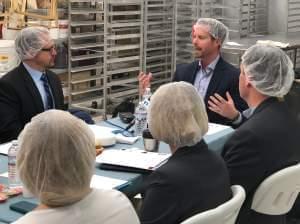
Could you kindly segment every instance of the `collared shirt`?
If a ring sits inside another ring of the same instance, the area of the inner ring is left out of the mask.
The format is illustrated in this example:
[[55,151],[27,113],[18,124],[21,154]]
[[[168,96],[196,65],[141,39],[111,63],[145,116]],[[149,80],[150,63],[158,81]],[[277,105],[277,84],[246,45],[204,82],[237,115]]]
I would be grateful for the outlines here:
[[219,55],[205,68],[204,69],[201,63],[201,60],[199,60],[199,69],[196,75],[194,85],[197,90],[198,94],[204,99],[207,91],[208,86],[212,77],[214,70],[218,61],[219,61],[220,55]]
[[[39,91],[40,94],[43,102],[44,108],[45,109],[47,109],[47,97],[46,92],[44,88],[43,81],[42,82],[41,78],[42,74],[44,73],[40,71],[32,68],[30,66],[23,62],[23,64],[26,69],[30,75]],[[56,105],[55,104],[52,91],[50,87],[50,90],[54,105]]]

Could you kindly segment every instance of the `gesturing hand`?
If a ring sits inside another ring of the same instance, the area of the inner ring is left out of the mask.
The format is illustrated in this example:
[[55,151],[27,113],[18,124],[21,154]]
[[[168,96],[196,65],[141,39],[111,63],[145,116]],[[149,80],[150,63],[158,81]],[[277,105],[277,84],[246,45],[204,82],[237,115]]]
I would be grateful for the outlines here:
[[238,110],[236,109],[232,98],[228,92],[226,92],[226,94],[227,100],[223,98],[223,97],[216,93],[215,92],[214,96],[210,96],[210,98],[208,102],[209,106],[208,108],[212,111],[221,115],[222,116],[227,118],[231,120],[235,119],[239,114]]
[[147,74],[143,72],[140,72],[138,76],[139,84],[139,91],[141,95],[142,95],[147,87],[150,87],[150,83],[152,78],[152,73],[150,72]]

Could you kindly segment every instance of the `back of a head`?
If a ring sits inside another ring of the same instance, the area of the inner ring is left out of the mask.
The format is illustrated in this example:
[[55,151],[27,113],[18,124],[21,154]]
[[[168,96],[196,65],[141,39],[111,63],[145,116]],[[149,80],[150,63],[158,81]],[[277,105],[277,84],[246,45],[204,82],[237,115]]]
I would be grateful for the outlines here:
[[16,51],[22,61],[25,60],[29,60],[35,57],[40,50],[51,40],[49,30],[43,27],[28,27],[23,29],[22,29],[17,36],[15,41],[15,45]]
[[208,119],[203,101],[198,94],[196,90],[192,85],[185,82],[175,82],[163,85],[157,89],[151,98],[151,103],[149,109],[149,127],[152,134],[156,139],[161,140],[170,145],[177,146],[175,147],[191,146],[199,142],[208,129]]
[[290,59],[283,50],[277,47],[269,45],[256,44],[251,47],[246,51],[242,57],[242,64],[244,68],[245,72],[253,86],[261,93],[267,96],[282,97],[288,93],[292,85],[294,79],[294,75],[293,64]]
[[218,20],[211,18],[199,18],[196,23],[195,25],[201,25],[208,26],[210,35],[215,39],[219,39],[221,41],[221,45],[222,44],[227,40],[229,31],[228,30],[228,29],[223,23]]
[[90,191],[90,180],[93,172],[95,157],[94,136],[90,129],[84,122],[67,112],[56,110],[49,110],[32,118],[31,122],[26,125],[19,138],[20,149],[17,156],[17,165],[20,177],[25,186],[44,204],[50,207],[56,207],[68,205],[80,200]]

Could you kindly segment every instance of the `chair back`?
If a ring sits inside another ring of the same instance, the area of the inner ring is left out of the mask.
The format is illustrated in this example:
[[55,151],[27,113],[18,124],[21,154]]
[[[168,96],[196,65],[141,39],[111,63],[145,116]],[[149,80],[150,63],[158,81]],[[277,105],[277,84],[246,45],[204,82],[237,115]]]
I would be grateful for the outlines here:
[[290,211],[295,201],[300,190],[300,163],[280,170],[266,178],[259,186],[254,194],[252,202],[251,209],[259,213],[270,215],[281,215],[285,214]]
[[232,185],[231,188],[233,193],[233,197],[228,201],[224,203],[213,209],[208,210],[197,214],[187,219],[180,224],[234,224],[238,215],[240,209],[245,199],[245,192],[242,186],[236,185]]

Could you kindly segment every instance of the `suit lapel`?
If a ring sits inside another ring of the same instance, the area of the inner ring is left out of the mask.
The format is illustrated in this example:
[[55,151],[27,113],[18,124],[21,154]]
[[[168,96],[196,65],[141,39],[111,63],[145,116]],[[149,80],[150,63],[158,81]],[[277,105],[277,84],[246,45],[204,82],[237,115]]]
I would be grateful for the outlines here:
[[37,88],[33,80],[28,72],[22,63],[21,63],[19,67],[20,74],[22,77],[23,78],[25,87],[32,97],[32,101],[35,106],[37,111],[40,112],[44,111],[44,107],[42,99],[38,89]]
[[187,81],[190,82],[193,86],[194,84],[198,70],[199,70],[199,61],[197,60],[193,62],[192,65],[192,73],[193,75],[189,77],[193,78],[190,80]]
[[222,58],[220,56],[218,63],[217,63],[213,73],[213,75],[209,83],[205,97],[204,102],[207,104],[209,97],[209,96],[213,95],[216,91],[220,83],[221,83],[223,70],[224,68],[224,62]]

